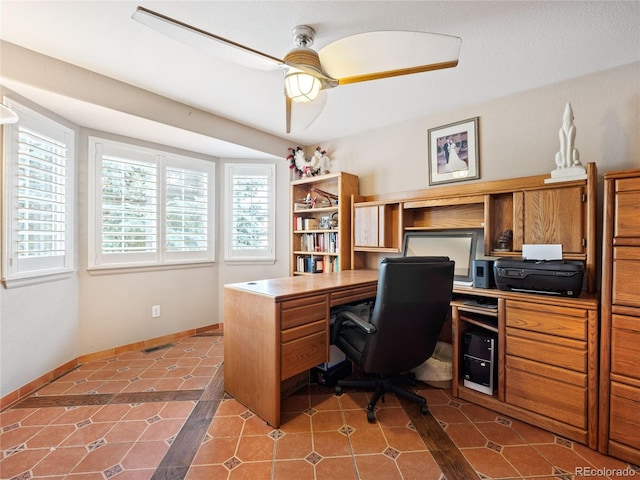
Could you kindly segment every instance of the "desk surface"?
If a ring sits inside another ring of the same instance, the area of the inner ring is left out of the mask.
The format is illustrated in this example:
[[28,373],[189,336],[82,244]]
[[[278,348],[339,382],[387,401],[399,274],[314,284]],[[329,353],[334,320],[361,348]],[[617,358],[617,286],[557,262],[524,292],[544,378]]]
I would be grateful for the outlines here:
[[372,283],[377,283],[379,270],[371,269],[361,269],[319,274],[287,277],[229,284],[225,285],[225,288],[247,291],[255,295],[271,297],[277,301],[285,300],[290,297],[313,293],[334,292],[341,289]]

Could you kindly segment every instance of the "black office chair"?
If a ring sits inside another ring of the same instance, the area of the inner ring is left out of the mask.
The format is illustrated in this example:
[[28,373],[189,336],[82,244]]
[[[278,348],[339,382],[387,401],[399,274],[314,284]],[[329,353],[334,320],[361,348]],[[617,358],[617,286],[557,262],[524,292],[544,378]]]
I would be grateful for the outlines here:
[[432,354],[447,316],[453,290],[454,262],[445,257],[400,257],[383,259],[380,264],[376,300],[369,322],[348,311],[339,312],[331,331],[331,341],[341,349],[351,361],[358,365],[364,374],[375,379],[361,380],[340,380],[336,388],[336,394],[341,395],[343,387],[360,387],[375,390],[367,407],[367,418],[370,423],[375,423],[375,405],[385,392],[391,392],[420,403],[423,415],[428,412],[426,398],[395,385],[401,379],[412,381],[416,377],[407,372],[425,362]]

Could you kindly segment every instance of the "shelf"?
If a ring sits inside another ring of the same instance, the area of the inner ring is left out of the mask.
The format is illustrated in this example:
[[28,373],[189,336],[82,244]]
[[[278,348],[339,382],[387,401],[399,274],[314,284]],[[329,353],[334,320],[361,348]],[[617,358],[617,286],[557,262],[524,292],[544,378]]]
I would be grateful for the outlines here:
[[337,233],[340,231],[337,229],[312,229],[308,230],[294,230],[293,233],[296,234],[319,233],[328,233],[330,232]]
[[329,252],[307,251],[293,251],[293,254],[297,255],[310,256],[338,256],[340,252]]
[[481,319],[469,317],[464,315],[460,315],[460,321],[464,321],[466,323],[472,324],[479,327],[493,332],[498,333],[497,318],[495,322],[485,321]]
[[303,209],[294,209],[293,212],[294,214],[315,213],[330,212],[334,212],[338,211],[338,206],[336,205],[337,206],[323,207],[319,207]]

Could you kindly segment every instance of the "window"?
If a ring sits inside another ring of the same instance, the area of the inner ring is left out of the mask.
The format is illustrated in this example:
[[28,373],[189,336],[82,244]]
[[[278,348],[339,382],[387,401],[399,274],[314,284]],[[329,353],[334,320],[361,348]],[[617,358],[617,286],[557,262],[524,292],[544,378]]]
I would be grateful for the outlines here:
[[91,211],[90,268],[105,268],[209,262],[214,260],[213,235],[213,194],[214,164],[206,161],[127,144],[91,137],[89,141],[90,169],[93,205]]
[[225,194],[226,204],[225,233],[225,260],[267,261],[271,262],[275,261],[275,243],[274,239],[275,219],[275,164],[236,164],[228,163],[225,167]]
[[67,277],[73,272],[74,207],[74,131],[15,102],[5,99],[6,103],[19,115],[19,123],[4,126],[3,141],[6,170],[4,180],[4,208],[2,276],[6,287],[25,285]]

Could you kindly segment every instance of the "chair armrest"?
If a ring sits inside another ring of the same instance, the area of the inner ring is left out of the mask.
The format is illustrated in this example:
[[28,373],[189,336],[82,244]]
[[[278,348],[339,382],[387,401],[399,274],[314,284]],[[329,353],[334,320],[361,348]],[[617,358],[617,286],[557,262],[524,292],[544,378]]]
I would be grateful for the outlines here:
[[346,322],[354,325],[358,327],[362,330],[367,334],[375,334],[377,331],[376,327],[372,324],[364,320],[357,315],[349,311],[341,311],[337,316],[333,329],[332,334],[331,343],[335,343],[337,337],[341,328],[342,324]]

